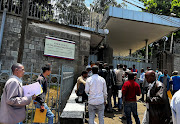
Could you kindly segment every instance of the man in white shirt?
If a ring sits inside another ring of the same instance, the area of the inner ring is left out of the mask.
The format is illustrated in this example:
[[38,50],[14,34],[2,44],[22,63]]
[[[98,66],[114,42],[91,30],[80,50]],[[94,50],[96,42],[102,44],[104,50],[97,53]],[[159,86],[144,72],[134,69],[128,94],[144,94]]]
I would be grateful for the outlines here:
[[178,124],[179,121],[180,123],[180,90],[178,90],[173,96],[172,100],[171,101],[171,108],[172,114],[173,124]]
[[98,65],[97,67],[96,65],[92,67],[92,69],[93,75],[86,80],[85,92],[88,94],[88,100],[89,106],[88,104],[89,118],[89,124],[94,124],[95,113],[97,112],[98,113],[99,123],[100,124],[104,124],[104,118],[103,120],[104,114],[104,104],[106,104],[107,96],[107,89],[105,79],[99,76],[98,73]]

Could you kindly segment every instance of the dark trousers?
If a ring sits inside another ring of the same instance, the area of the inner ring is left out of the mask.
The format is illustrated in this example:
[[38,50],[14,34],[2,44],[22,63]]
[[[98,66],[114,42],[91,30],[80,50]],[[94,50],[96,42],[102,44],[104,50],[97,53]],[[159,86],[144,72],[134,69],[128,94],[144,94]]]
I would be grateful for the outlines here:
[[112,88],[108,88],[107,90],[108,96],[107,100],[108,104],[108,108],[107,109],[108,111],[112,111],[112,103],[111,99],[112,95]]
[[125,102],[124,108],[125,107],[124,109],[127,120],[127,124],[132,124],[131,116],[131,112],[132,112],[134,119],[135,117],[136,124],[140,124],[140,121],[138,116],[137,107],[137,103],[135,102]]
[[140,83],[141,94],[143,91],[143,83]]
[[117,92],[117,90],[116,86],[113,86],[113,94],[114,106],[117,106],[116,99],[118,90]]
[[143,88],[142,93],[142,101],[144,101],[144,94],[146,94],[146,99],[147,97],[148,87],[144,87],[146,88]]

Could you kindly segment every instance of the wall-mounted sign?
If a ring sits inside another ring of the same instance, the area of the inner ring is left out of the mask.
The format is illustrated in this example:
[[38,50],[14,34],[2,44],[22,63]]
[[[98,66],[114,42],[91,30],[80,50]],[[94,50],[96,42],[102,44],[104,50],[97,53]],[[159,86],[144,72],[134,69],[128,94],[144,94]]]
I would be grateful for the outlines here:
[[65,59],[74,60],[75,50],[75,42],[70,41],[62,39],[60,39],[52,37],[46,36],[45,42],[45,46],[44,55],[47,56],[61,58]]

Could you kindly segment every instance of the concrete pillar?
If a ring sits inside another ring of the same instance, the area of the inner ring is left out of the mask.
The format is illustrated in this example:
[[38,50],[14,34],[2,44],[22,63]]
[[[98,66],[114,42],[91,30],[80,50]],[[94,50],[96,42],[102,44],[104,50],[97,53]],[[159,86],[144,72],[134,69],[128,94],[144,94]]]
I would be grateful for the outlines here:
[[148,63],[148,40],[144,41],[146,42],[146,55],[145,60],[146,58],[146,63]]

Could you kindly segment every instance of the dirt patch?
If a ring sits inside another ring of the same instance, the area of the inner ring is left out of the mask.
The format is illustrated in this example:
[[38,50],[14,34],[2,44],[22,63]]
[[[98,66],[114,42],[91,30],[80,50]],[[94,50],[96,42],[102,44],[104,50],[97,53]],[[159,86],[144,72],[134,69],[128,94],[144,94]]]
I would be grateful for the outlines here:
[[[104,123],[107,124],[126,124],[126,120],[122,120],[118,118],[122,116],[122,112],[118,112],[117,108],[114,108],[114,112],[113,113],[109,113],[105,112]],[[140,119],[140,123],[142,123],[143,118],[145,110],[146,110],[146,107],[144,106],[145,104],[141,102],[137,102],[138,112],[139,117]],[[96,116],[95,121],[96,122],[98,123],[96,124],[99,124],[98,117],[99,116]],[[135,121],[132,115],[132,120],[133,124],[135,123]],[[140,97],[137,97],[138,100]],[[113,100],[112,101],[113,103]],[[88,118],[87,119],[88,121]]]

